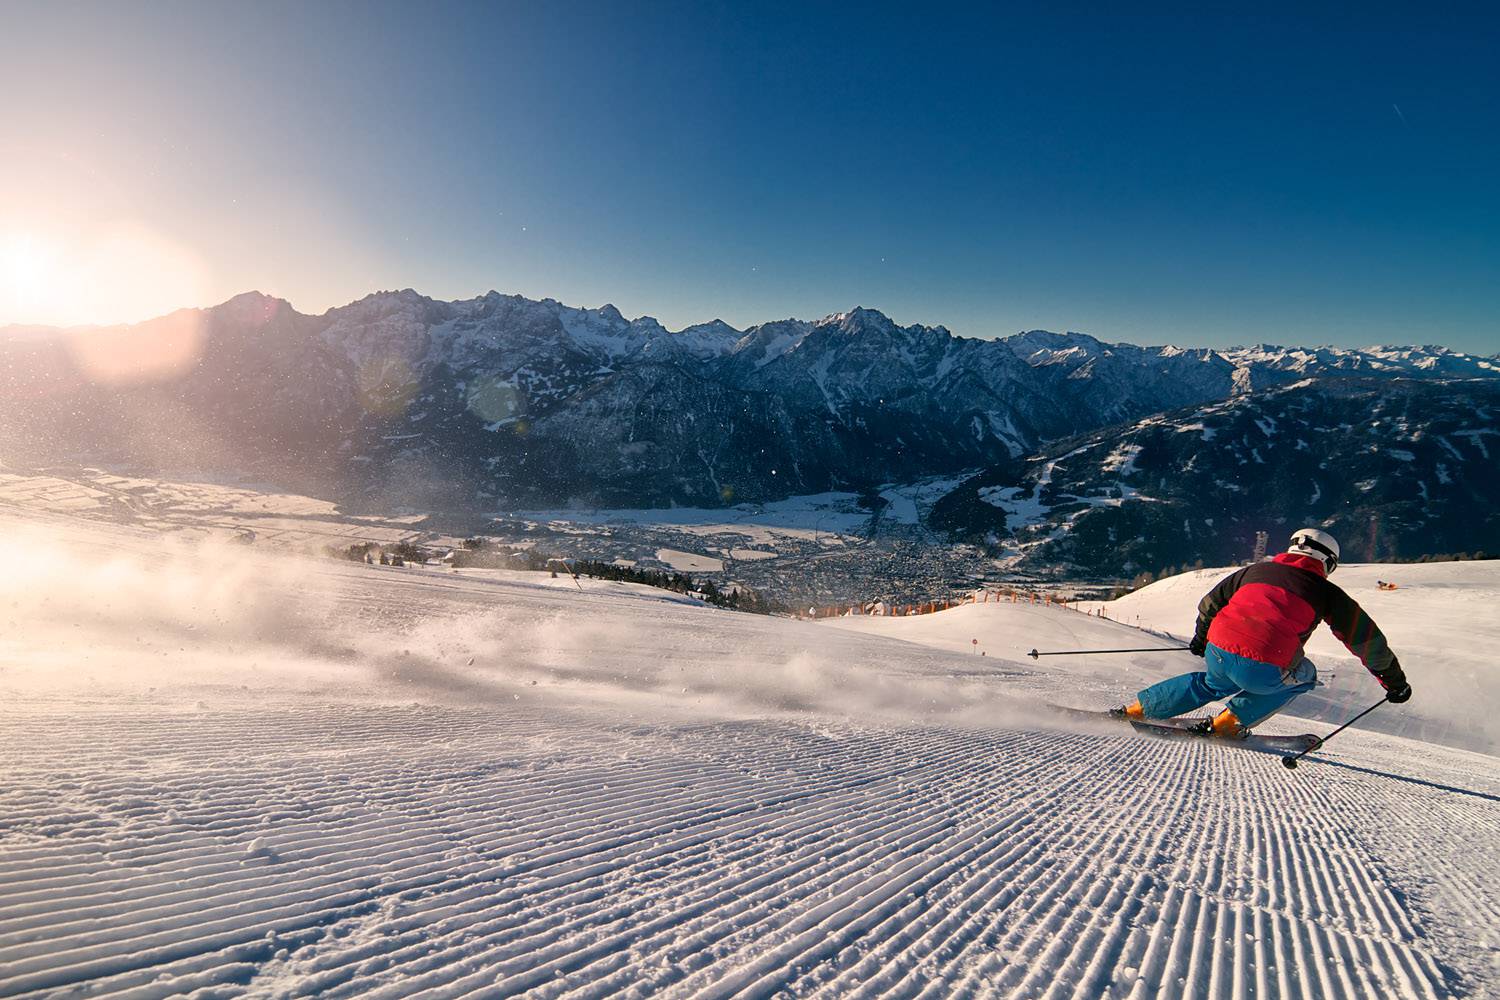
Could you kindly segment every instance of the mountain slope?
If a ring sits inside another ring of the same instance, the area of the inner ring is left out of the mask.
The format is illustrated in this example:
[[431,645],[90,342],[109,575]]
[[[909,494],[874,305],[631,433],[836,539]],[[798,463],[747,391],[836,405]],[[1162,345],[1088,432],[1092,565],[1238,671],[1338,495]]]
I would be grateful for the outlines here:
[[1020,566],[1070,567],[1074,571],[1112,576],[1205,560],[1223,563],[1249,557],[1256,530],[1270,531],[1274,545],[1301,524],[1322,525],[1341,539],[1348,560],[1363,560],[1500,549],[1500,384],[1490,380],[1431,381],[1364,379],[1314,380],[1161,415],[1058,442],[1022,465],[1006,464],[968,481],[933,509],[933,525],[967,538],[990,536]]

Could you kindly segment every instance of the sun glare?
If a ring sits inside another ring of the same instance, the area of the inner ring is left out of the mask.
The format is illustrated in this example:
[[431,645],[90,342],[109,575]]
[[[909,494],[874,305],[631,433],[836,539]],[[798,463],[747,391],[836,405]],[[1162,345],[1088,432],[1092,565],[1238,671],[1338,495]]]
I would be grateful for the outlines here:
[[[44,243],[27,233],[12,233],[0,238],[0,293],[7,308],[0,309],[0,322],[23,318],[26,312],[52,297],[53,272],[58,255],[56,248]],[[7,315],[13,310],[17,311],[14,317]]]
[[17,323],[64,326],[133,323],[160,316],[184,306],[209,305],[207,271],[197,254],[144,227],[116,224],[98,232],[61,239],[22,230],[0,233],[0,326]]

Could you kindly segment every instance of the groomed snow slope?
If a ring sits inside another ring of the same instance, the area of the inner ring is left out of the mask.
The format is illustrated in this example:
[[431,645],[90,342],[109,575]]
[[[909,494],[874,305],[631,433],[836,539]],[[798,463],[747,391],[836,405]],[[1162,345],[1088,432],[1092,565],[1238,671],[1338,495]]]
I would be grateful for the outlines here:
[[[1479,997],[1497,986],[1500,778],[1492,756],[1356,731],[1295,774],[1248,750],[1145,740],[1107,724],[1089,731],[1049,720],[1042,703],[1106,704],[1132,683],[1180,667],[1179,654],[1116,663],[1018,658],[1031,645],[1119,643],[1140,633],[1063,610],[994,604],[872,626],[890,635],[715,611],[639,588],[526,574],[444,573],[265,558],[238,547],[177,547],[142,533],[38,517],[1,523],[14,555],[0,593],[0,996],[626,996]],[[900,628],[921,624],[927,645],[903,641]]]

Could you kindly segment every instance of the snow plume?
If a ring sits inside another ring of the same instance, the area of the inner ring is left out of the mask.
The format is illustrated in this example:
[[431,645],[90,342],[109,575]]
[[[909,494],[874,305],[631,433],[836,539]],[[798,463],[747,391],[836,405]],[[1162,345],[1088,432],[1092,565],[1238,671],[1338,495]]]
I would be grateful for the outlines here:
[[[426,619],[397,640],[377,631],[353,637],[372,680],[423,700],[470,705],[514,702],[583,705],[679,718],[820,717],[905,723],[951,722],[998,725],[1036,716],[1016,703],[1014,691],[1002,697],[993,686],[955,680],[941,665],[950,656],[907,647],[888,648],[881,654],[849,649],[851,638],[820,626],[639,599],[638,595],[571,606],[565,592],[556,592],[548,614],[523,604],[497,607],[475,617]],[[934,660],[932,672],[921,669]]]
[[74,522],[61,529],[31,523],[7,532],[15,553],[0,587],[0,695],[31,702],[81,695],[113,709],[138,704],[196,709],[237,702],[330,701],[491,708],[503,705],[592,708],[631,716],[679,719],[818,717],[862,721],[1001,725],[1036,715],[1017,706],[1015,689],[955,673],[953,653],[855,636],[822,625],[727,612],[649,588],[587,580],[584,592],[544,574],[502,573],[489,576],[381,567],[271,553],[257,546],[166,538]]
[[959,679],[950,673],[898,671],[891,665],[849,659],[833,648],[826,651],[802,650],[779,662],[729,678],[707,677],[702,685],[746,710],[820,714],[851,719],[914,724],[947,723],[999,726],[1038,718],[1037,704],[1018,699],[1014,690],[1002,693],[993,685]]
[[[226,542],[72,530],[64,537],[38,526],[16,525],[5,532],[10,544],[6,572],[0,576],[0,625],[7,664],[0,685],[45,693],[79,686],[148,691],[180,689],[187,682],[223,684],[248,682],[247,672],[293,666],[302,658],[328,605],[324,595],[296,589],[297,563],[257,556],[243,546]],[[289,656],[285,644],[293,636],[301,650]]]

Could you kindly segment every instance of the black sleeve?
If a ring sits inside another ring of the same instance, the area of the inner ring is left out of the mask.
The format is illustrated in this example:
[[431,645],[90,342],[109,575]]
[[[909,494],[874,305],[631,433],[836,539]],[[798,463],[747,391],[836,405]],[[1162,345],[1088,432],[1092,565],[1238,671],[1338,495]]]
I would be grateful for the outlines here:
[[1231,574],[1222,580],[1203,597],[1198,607],[1198,614],[1195,632],[1195,642],[1200,643],[1206,642],[1210,625],[1214,617],[1226,606],[1233,595],[1239,588],[1249,567],[1245,567]]
[[1327,621],[1335,636],[1378,678],[1400,674],[1400,666],[1385,637],[1367,613],[1339,587],[1330,583],[1327,588]]

